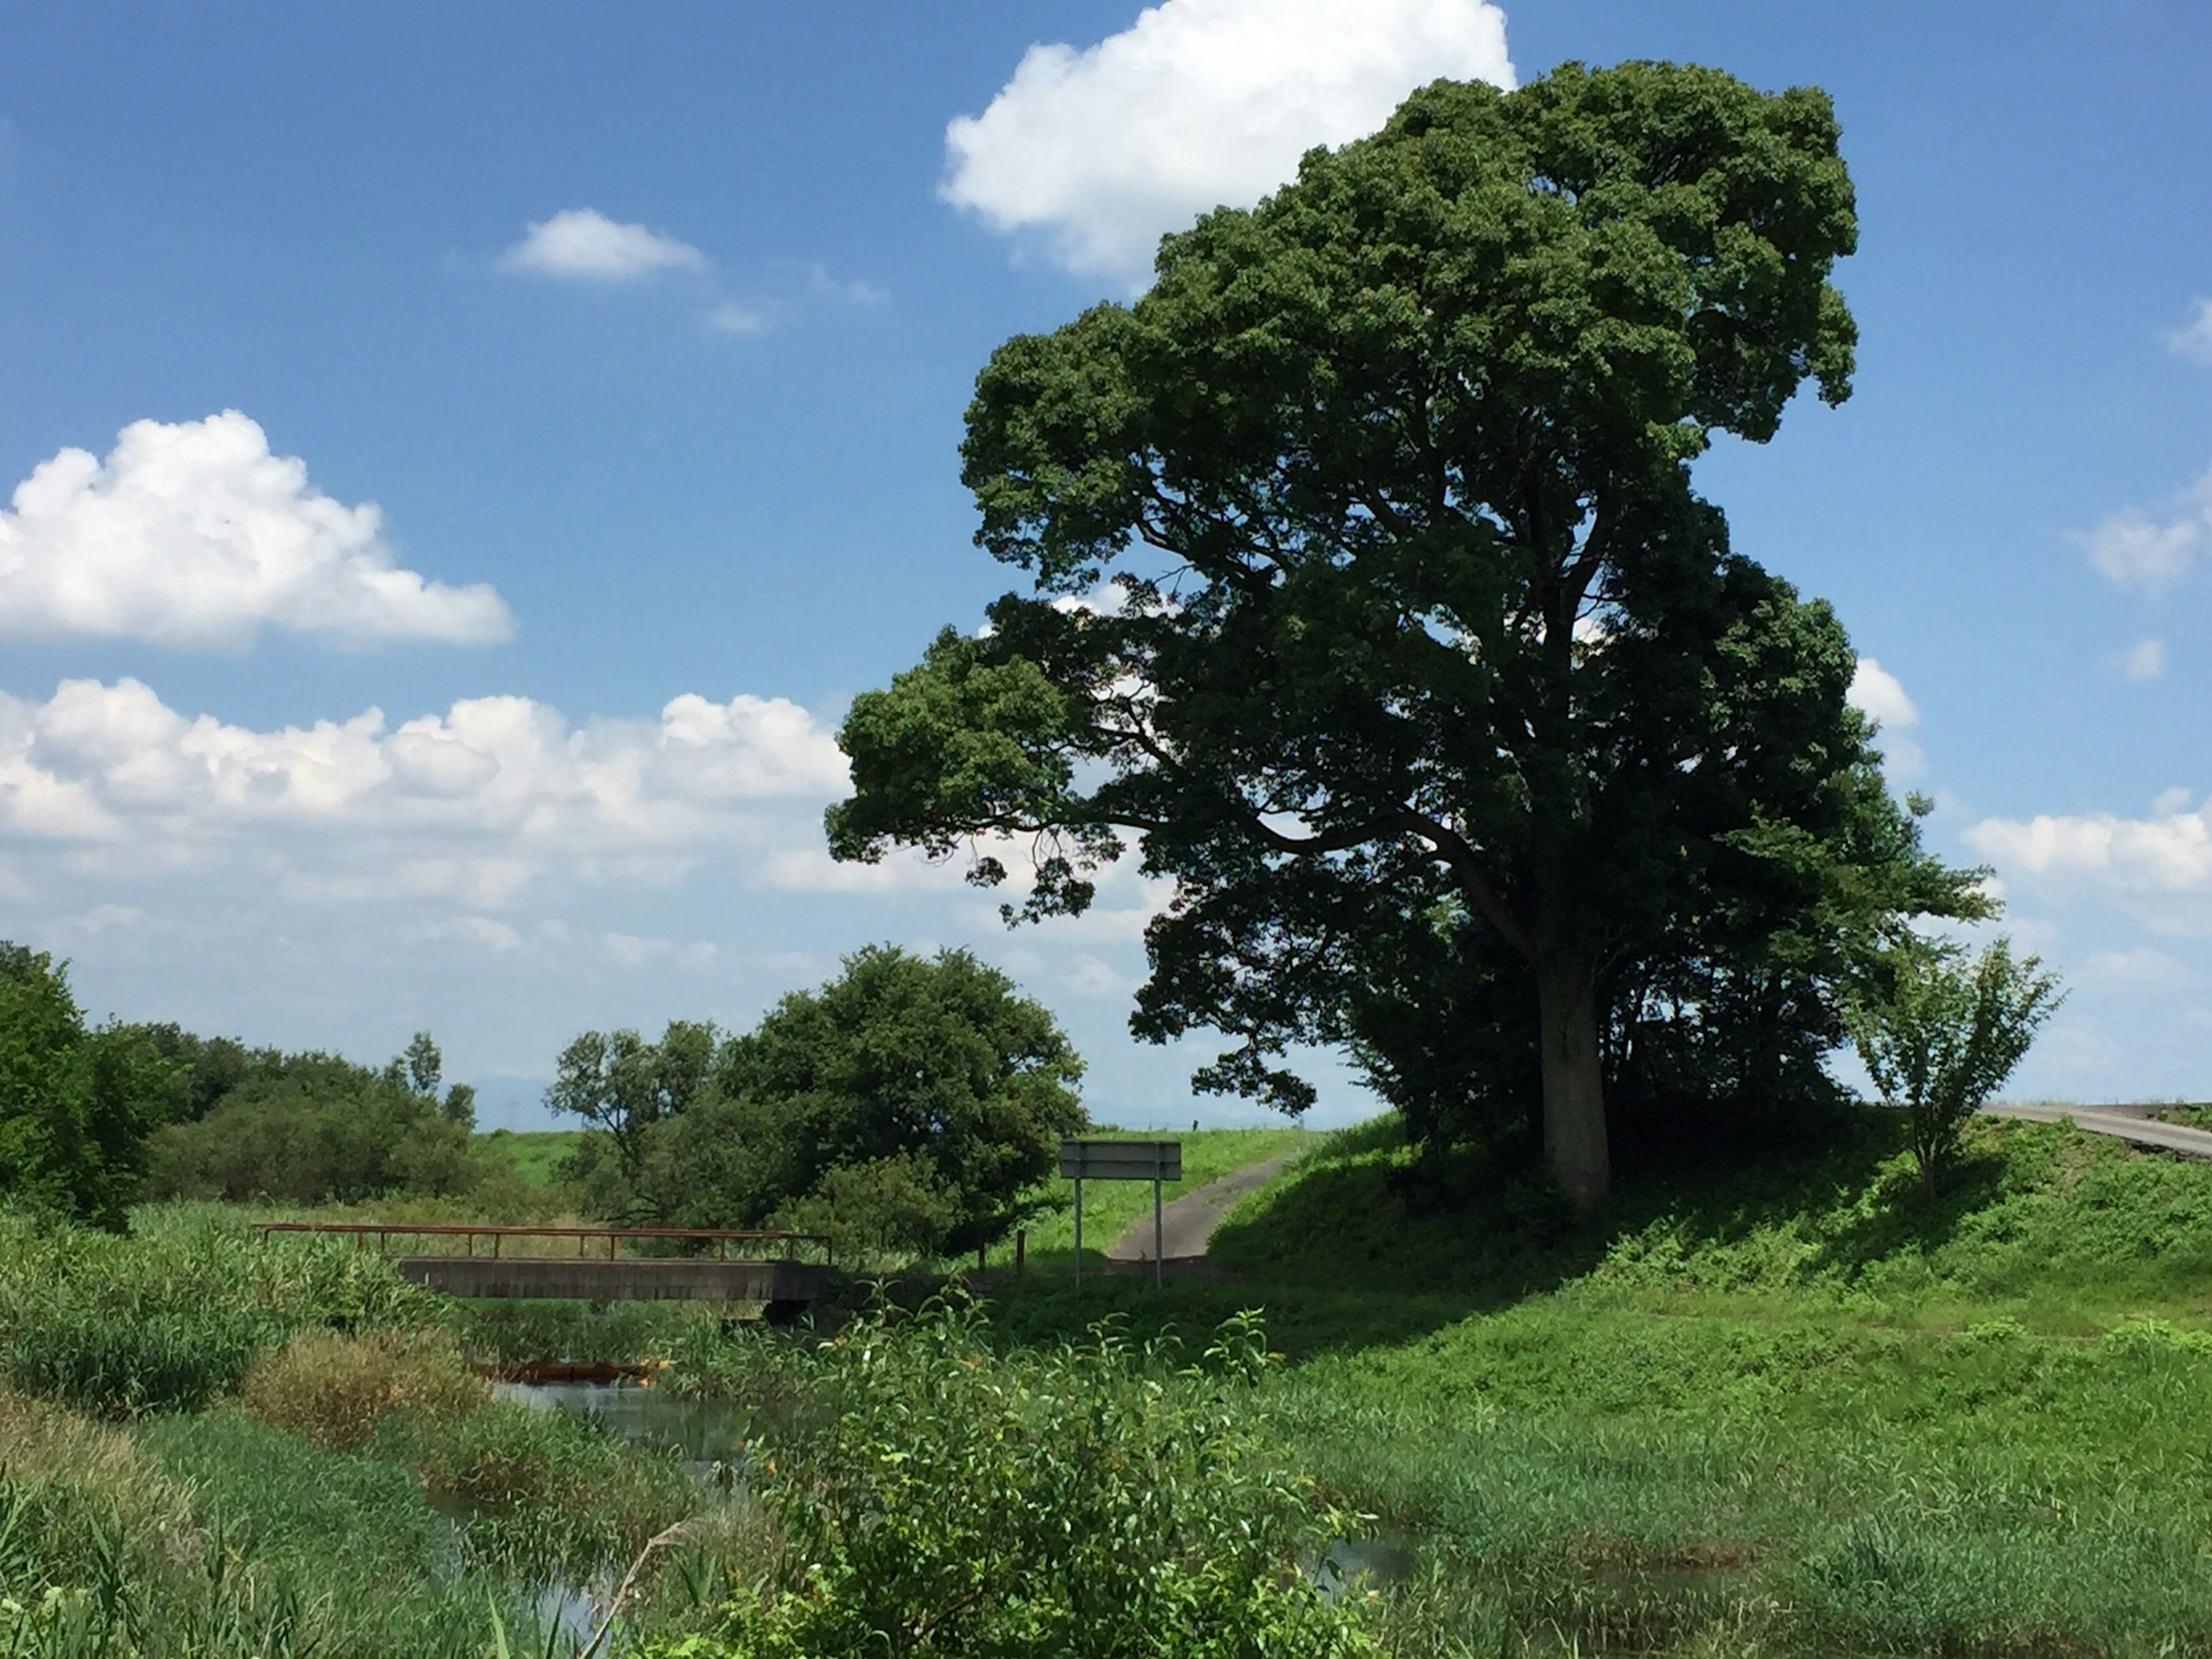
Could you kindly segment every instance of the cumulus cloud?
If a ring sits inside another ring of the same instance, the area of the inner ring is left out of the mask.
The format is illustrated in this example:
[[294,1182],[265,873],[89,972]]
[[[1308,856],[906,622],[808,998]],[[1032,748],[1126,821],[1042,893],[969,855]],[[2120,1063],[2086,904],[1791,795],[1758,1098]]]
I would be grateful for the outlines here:
[[1921,771],[1924,757],[1917,744],[1906,734],[1919,723],[1919,713],[1899,680],[1869,656],[1858,659],[1846,700],[1880,726],[1885,757],[1891,773],[1900,779],[1908,779]]
[[[471,699],[391,728],[375,708],[346,720],[263,732],[172,710],[146,684],[127,678],[113,684],[67,680],[43,703],[0,695],[0,839],[64,857],[73,870],[116,878],[238,862],[258,870],[286,892],[313,898],[447,897],[479,911],[499,908],[539,879],[556,873],[599,881],[671,882],[708,856],[736,854],[765,867],[774,849],[819,838],[818,809],[846,787],[846,764],[826,726],[786,699],[675,697],[652,720],[595,720],[574,726],[551,707],[515,696]],[[451,933],[502,950],[516,942],[507,925],[477,915],[455,921]]]
[[2185,360],[2212,367],[2212,298],[2201,298],[2196,301],[2191,316],[2182,326],[2166,337],[2169,348]]
[[129,637],[186,647],[242,646],[264,627],[321,635],[356,644],[407,640],[475,644],[507,638],[513,623],[504,603],[489,586],[447,586],[396,564],[374,504],[345,505],[313,489],[301,459],[273,454],[261,427],[235,410],[191,422],[137,422],[125,428],[104,460],[81,448],[65,448],[35,468],[0,515],[0,637]]
[[1375,131],[1409,92],[1439,76],[1514,84],[1502,10],[1484,0],[1161,0],[1126,30],[1081,51],[1065,44],[1034,45],[981,115],[958,117],[947,126],[948,172],[940,194],[1005,234],[1042,234],[1053,258],[1070,270],[1142,286],[1159,235],[1218,205],[1248,206],[1291,178],[1308,148],[1342,143]]
[[665,270],[704,271],[709,262],[697,248],[638,224],[617,222],[592,209],[562,210],[544,221],[531,224],[522,240],[501,256],[500,264],[507,270],[556,279],[609,283],[639,281]]
[[2147,819],[2112,815],[2042,815],[2026,820],[1989,818],[1968,829],[1965,839],[1976,854],[1990,860],[2010,882],[2055,897],[2085,896],[2114,900],[2155,931],[2166,933],[2212,933],[2212,802],[2191,811],[2186,794],[2171,790],[2161,795]]
[[2093,530],[2078,538],[2097,571],[2115,583],[2154,595],[2165,590],[2186,572],[2212,539],[2212,470],[2181,495],[2175,510],[2166,515],[2150,515],[2132,508],[2109,515]]
[[2133,683],[2146,683],[2162,678],[2166,667],[2166,653],[2163,640],[2148,637],[2134,645],[2120,654],[2117,665],[2123,678]]

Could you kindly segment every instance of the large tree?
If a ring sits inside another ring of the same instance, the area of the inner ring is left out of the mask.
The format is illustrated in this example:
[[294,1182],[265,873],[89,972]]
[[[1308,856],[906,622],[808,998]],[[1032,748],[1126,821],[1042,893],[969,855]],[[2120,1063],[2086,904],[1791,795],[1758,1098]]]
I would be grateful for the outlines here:
[[1604,1048],[1624,978],[1642,965],[1663,997],[1732,938],[1755,954],[1832,911],[1875,922],[1959,890],[1931,868],[1880,784],[1868,727],[1844,701],[1853,659],[1835,619],[1729,548],[1724,517],[1693,489],[1688,467],[1719,433],[1763,442],[1808,377],[1831,404],[1847,395],[1855,328],[1829,273],[1856,239],[1852,192],[1828,99],[1812,88],[1768,95],[1710,69],[1639,63],[1595,72],[1571,64],[1516,91],[1441,82],[1413,95],[1376,137],[1305,158],[1297,179],[1252,211],[1219,210],[1163,243],[1150,292],[999,348],[980,378],[963,453],[987,550],[1030,574],[979,637],[944,633],[919,666],[855,702],[842,732],[856,791],[828,820],[839,857],[875,859],[896,842],[972,854],[976,880],[1003,878],[1002,837],[1029,841],[1036,870],[1025,914],[1079,910],[1133,833],[1146,868],[1177,882],[1176,906],[1153,926],[1138,1026],[1155,1036],[1212,1024],[1243,1038],[1212,1079],[1297,1104],[1306,1093],[1273,1059],[1297,1036],[1351,1042],[1381,1082],[1457,1047],[1499,1048],[1498,1011],[1525,1006],[1548,1162],[1572,1200],[1589,1208],[1608,1187]]

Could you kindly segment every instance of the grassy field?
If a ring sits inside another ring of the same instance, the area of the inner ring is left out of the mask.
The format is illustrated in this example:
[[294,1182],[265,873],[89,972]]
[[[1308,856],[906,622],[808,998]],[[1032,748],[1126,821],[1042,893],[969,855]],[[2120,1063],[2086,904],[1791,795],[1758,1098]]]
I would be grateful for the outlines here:
[[1740,1656],[2155,1656],[2212,1652],[2212,1502],[2204,1429],[2212,1410],[2212,1170],[2054,1126],[1984,1122],[1938,1205],[1921,1205],[1890,1120],[1869,1113],[1826,1153],[1731,1170],[1690,1161],[1630,1185],[1605,1230],[1580,1233],[1537,1194],[1473,1169],[1420,1174],[1386,1125],[1342,1134],[1237,1210],[1216,1246],[1250,1281],[1223,1288],[1024,1285],[1006,1300],[1006,1338],[1035,1342],[1117,1309],[1133,1334],[1201,1331],[1236,1304],[1260,1306],[1289,1362],[1258,1401],[1293,1460],[1411,1553],[1413,1570],[1384,1606],[1391,1649],[1401,1653]]
[[580,1130],[516,1131],[501,1128],[477,1137],[476,1146],[507,1163],[531,1188],[541,1191],[553,1182],[557,1165],[572,1153],[583,1132]]

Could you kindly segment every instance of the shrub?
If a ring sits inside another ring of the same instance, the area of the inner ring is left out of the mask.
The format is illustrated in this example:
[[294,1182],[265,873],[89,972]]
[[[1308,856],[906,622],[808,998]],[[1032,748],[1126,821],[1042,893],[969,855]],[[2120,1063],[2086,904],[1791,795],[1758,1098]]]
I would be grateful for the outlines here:
[[440,1333],[379,1330],[348,1336],[319,1329],[297,1334],[281,1352],[264,1358],[246,1375],[240,1389],[245,1404],[256,1416],[326,1448],[352,1449],[367,1444],[383,1419],[395,1411],[409,1408],[442,1420],[477,1410],[489,1395],[489,1385],[471,1372],[450,1338]]
[[143,1180],[147,1138],[167,1109],[169,1073],[153,1048],[129,1027],[111,1026],[88,1032],[67,984],[65,971],[47,956],[0,940],[0,1200],[119,1230]]
[[441,1194],[465,1190],[477,1171],[469,1157],[469,1124],[448,1115],[445,1103],[390,1070],[381,1074],[335,1056],[314,1054],[258,1059],[255,1071],[198,1121],[171,1124],[153,1139],[151,1188],[155,1196],[243,1200],[258,1198],[306,1203],[357,1200],[393,1193]]
[[1912,1148],[1921,1172],[1923,1196],[1933,1200],[1940,1170],[1956,1159],[1964,1125],[2000,1088],[2027,1052],[2039,1029],[2063,1000],[2056,975],[2039,972],[2040,958],[2032,955],[2015,962],[2008,940],[2000,939],[1967,965],[1957,946],[1908,934],[1885,952],[1880,971],[1849,1007],[1849,1022],[1858,1052],[1887,1102],[1908,1112]]
[[1303,1658],[1372,1651],[1345,1608],[1329,1604],[1297,1570],[1325,1540],[1304,1484],[1284,1472],[1251,1429],[1243,1382],[1264,1364],[1264,1338],[1254,1319],[1232,1320],[1212,1353],[1229,1375],[1170,1374],[1158,1352],[1139,1352],[1103,1327],[1086,1345],[994,1357],[980,1311],[939,1304],[912,1321],[865,1318],[817,1350],[769,1350],[803,1372],[827,1411],[757,1464],[757,1477],[780,1521],[785,1546],[763,1581],[730,1602],[719,1632],[655,1651],[672,1655],[835,1659],[917,1650],[957,1655]]

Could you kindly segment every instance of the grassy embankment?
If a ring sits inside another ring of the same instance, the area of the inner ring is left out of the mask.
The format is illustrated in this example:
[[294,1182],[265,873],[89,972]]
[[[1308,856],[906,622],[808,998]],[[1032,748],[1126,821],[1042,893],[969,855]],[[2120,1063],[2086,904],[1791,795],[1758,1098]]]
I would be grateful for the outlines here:
[[[1941,1203],[1923,1206],[1888,1119],[1869,1114],[1830,1152],[1731,1170],[1705,1159],[1632,1182],[1602,1231],[1578,1232],[1541,1198],[1466,1168],[1420,1180],[1386,1127],[1305,1139],[1306,1156],[1233,1215],[1216,1246],[1247,1284],[1167,1287],[1038,1272],[1000,1291],[995,1341],[1045,1351],[1108,1312],[1142,1339],[1172,1323],[1199,1345],[1226,1312],[1257,1304],[1288,1362],[1245,1396],[1249,1423],[1414,1562],[1371,1615],[1393,1654],[1732,1656],[1983,1655],[2019,1659],[2212,1653],[2212,1498],[2203,1425],[2212,1420],[2212,1170],[2049,1125],[1981,1123]],[[678,1515],[718,1517],[683,1570],[655,1580],[659,1620],[681,1627],[684,1596],[759,1544],[749,1524],[652,1454],[482,1399],[453,1351],[676,1351],[696,1385],[770,1392],[805,1374],[687,1310],[452,1311],[398,1285],[373,1258],[301,1244],[260,1250],[202,1210],[146,1214],[138,1239],[0,1236],[1,1585],[69,1585],[25,1652],[115,1651],[56,1633],[135,1607],[150,1652],[485,1652],[490,1606],[522,1622],[535,1582],[591,1571]],[[1278,1148],[1220,1143],[1224,1169]]]
[[2212,1652],[2212,1504],[2204,1428],[2212,1413],[2212,1170],[2055,1126],[1979,1123],[1941,1202],[1923,1206],[1888,1120],[1868,1114],[1844,1147],[1743,1171],[1684,1164],[1632,1184],[1601,1234],[1577,1234],[1546,1204],[1464,1177],[1473,1203],[1423,1210],[1400,1195],[1412,1163],[1385,1125],[1345,1133],[1242,1206],[1216,1239],[1216,1253],[1251,1276],[1246,1285],[1170,1287],[1025,1285],[1006,1297],[1005,1331],[1032,1341],[1115,1307],[1141,1333],[1164,1321],[1200,1331],[1237,1302],[1261,1306],[1291,1362],[1267,1389],[1263,1410],[1293,1459],[1413,1550],[1419,1566],[1388,1605],[1397,1652],[1508,1654],[2151,1656]]

